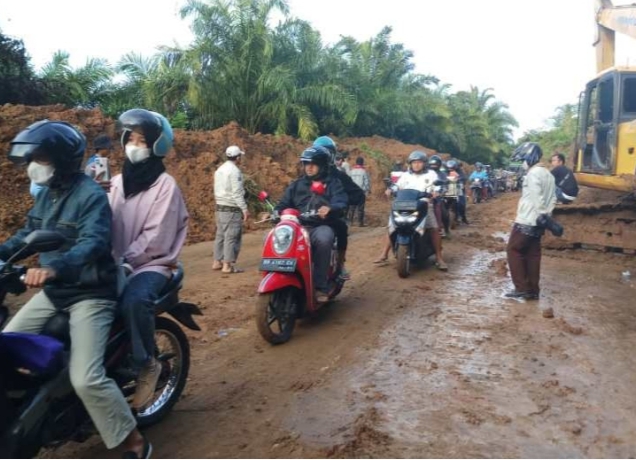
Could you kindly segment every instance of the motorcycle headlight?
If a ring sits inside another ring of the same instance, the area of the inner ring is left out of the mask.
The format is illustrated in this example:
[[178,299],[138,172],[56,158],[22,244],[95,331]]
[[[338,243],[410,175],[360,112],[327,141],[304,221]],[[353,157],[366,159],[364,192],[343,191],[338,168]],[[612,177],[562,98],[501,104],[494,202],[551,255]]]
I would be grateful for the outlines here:
[[289,250],[294,238],[294,231],[292,227],[287,225],[280,225],[274,229],[274,232],[272,242],[272,246],[275,252],[280,255],[284,254]]
[[398,212],[394,212],[394,219],[395,223],[402,224],[410,224],[416,222],[417,219],[419,215],[419,211],[415,211],[409,215],[402,215]]

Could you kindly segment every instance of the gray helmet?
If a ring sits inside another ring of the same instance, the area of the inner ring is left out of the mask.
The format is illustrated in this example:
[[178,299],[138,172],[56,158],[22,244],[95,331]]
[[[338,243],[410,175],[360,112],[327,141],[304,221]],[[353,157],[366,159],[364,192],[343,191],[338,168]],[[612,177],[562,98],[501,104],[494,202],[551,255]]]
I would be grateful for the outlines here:
[[409,165],[414,161],[422,161],[426,164],[428,159],[427,154],[421,151],[413,151],[409,156],[407,161]]

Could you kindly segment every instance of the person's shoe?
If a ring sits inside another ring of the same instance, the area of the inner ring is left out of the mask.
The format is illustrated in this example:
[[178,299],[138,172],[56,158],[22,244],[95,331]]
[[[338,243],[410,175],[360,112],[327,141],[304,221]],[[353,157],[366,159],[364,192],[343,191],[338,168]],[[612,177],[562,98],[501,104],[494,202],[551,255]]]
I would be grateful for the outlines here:
[[470,225],[468,221],[465,219],[463,219],[462,222],[466,225]]
[[551,306],[542,310],[542,316],[545,318],[550,319],[554,318],[554,312]]
[[340,278],[344,280],[350,280],[351,278],[351,274],[343,265],[340,270]]
[[153,398],[162,369],[161,363],[153,357],[150,362],[140,372],[137,382],[137,386],[133,400],[132,407],[137,410],[143,410],[150,402]]
[[506,299],[507,298],[520,299],[524,299],[528,298],[529,293],[524,291],[518,291],[514,290],[505,294]]
[[151,458],[152,452],[153,450],[152,445],[144,436],[144,445],[142,454],[140,455],[133,451],[127,451],[123,453],[122,458],[125,459],[147,459]]
[[316,302],[319,303],[324,303],[328,302],[330,298],[329,297],[328,293],[321,291],[317,290],[315,291],[316,297]]
[[212,270],[220,270],[223,268],[223,264],[221,261],[215,260],[212,265]]
[[437,261],[439,262],[436,262],[436,266],[440,271],[444,271],[444,272],[448,271],[448,267],[446,263],[442,261],[441,262]]
[[539,298],[539,293],[537,292],[531,292],[527,294],[526,299],[529,300],[538,300]]

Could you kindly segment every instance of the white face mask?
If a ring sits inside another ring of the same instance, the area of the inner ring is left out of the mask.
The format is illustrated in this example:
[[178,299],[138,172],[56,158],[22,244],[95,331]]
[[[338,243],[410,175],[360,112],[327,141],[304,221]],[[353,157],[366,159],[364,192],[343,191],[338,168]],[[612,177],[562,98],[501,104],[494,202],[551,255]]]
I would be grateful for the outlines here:
[[529,169],[529,165],[528,165],[527,161],[524,160],[524,161],[522,165],[523,169],[527,171]]
[[151,148],[144,148],[138,147],[131,145],[126,145],[125,150],[126,154],[130,161],[134,164],[139,163],[145,160],[150,157],[151,153]]
[[36,185],[46,186],[54,175],[55,169],[53,165],[44,165],[31,161],[28,166],[27,171],[28,176]]

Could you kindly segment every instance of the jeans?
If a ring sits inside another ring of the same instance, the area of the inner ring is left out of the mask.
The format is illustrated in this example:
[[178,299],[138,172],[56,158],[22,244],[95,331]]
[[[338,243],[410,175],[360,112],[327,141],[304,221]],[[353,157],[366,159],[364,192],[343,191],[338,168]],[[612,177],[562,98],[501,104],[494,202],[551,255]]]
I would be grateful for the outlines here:
[[148,271],[131,276],[120,299],[119,307],[131,342],[133,363],[138,367],[143,367],[154,356],[155,342],[155,315],[154,302],[158,299],[161,292],[168,282],[167,277],[160,273]]
[[328,292],[329,288],[328,283],[328,271],[331,259],[332,249],[335,237],[333,229],[325,224],[321,226],[310,228],[309,231],[312,250],[313,268],[313,280],[315,289],[324,292]]
[[[116,308],[115,302],[101,299],[91,299],[78,302],[69,307],[71,348],[69,367],[71,385],[84,405],[107,448],[111,449],[120,445],[136,426],[136,421],[122,393],[114,381],[106,375],[104,364],[104,355]],[[14,332],[39,333],[49,318],[54,315],[57,311],[44,292],[40,291],[27,304],[23,306],[6,327],[3,332]]]

